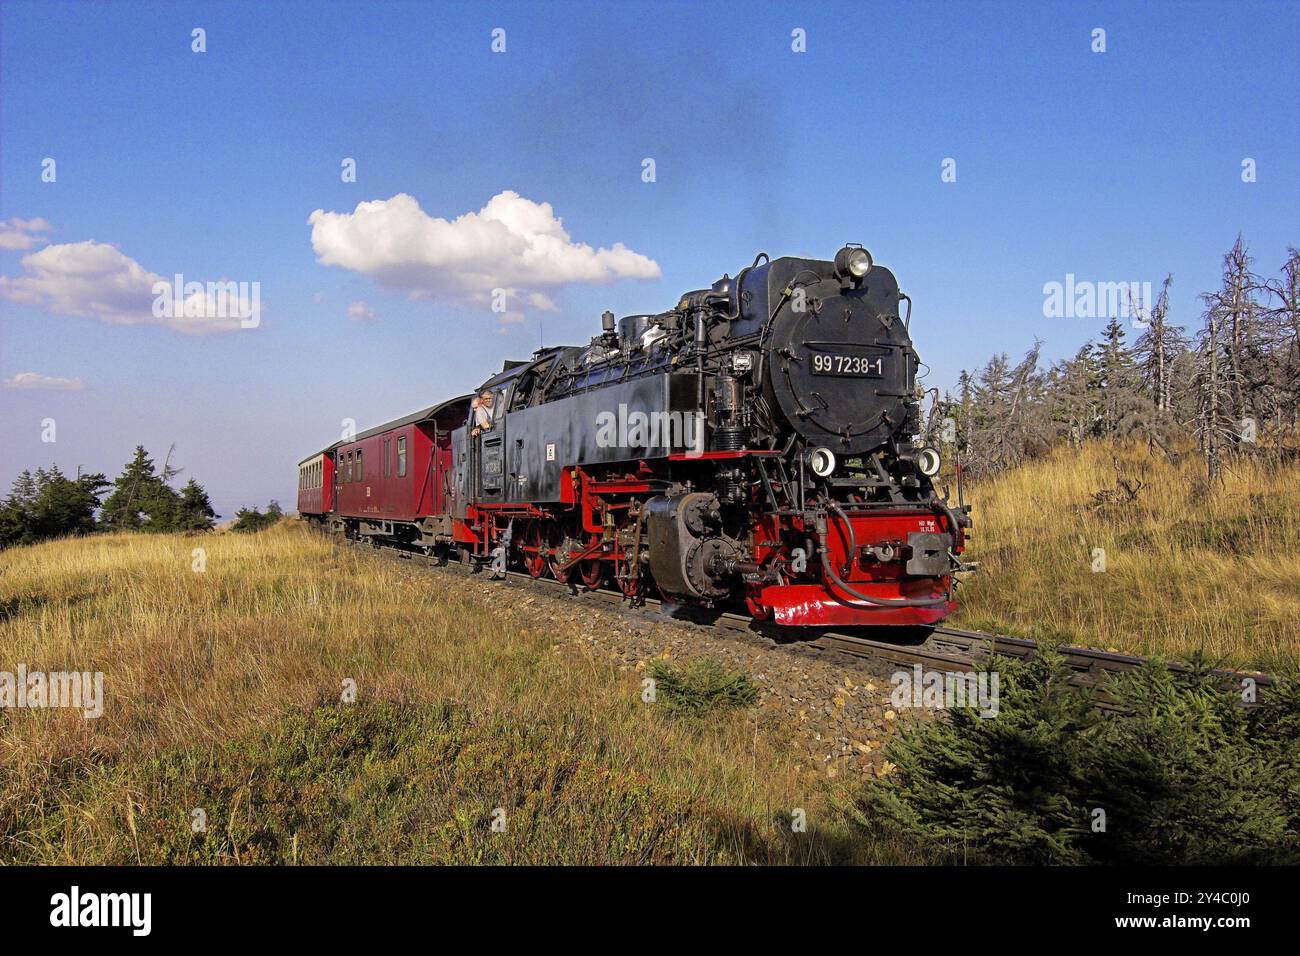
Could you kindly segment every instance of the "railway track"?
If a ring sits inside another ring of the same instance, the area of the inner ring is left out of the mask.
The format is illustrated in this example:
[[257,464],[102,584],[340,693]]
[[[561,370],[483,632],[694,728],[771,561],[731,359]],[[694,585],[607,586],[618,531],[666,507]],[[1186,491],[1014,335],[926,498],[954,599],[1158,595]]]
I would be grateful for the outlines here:
[[[548,577],[535,578],[525,572],[509,570],[504,580],[555,595],[593,599],[618,606],[628,614],[636,611],[681,623],[746,633],[835,654],[909,666],[920,665],[927,670],[961,673],[980,669],[993,655],[1027,660],[1039,652],[1038,641],[939,625],[926,630],[923,640],[885,639],[854,633],[823,631],[807,638],[792,637],[789,630],[769,625],[743,614],[671,605],[657,598],[645,597],[640,608],[630,608],[623,593],[611,588],[590,588],[580,583],[563,583]],[[1055,648],[1074,672],[1074,684],[1096,687],[1109,675],[1134,670],[1147,663],[1147,658],[1094,648],[1066,645]],[[346,540],[348,547],[465,576],[486,572],[471,565],[448,563],[418,551]],[[1215,670],[1229,684],[1251,679],[1260,691],[1272,684],[1272,678],[1262,672]],[[1182,662],[1169,662],[1165,665],[1174,672],[1187,673],[1193,669]],[[1098,701],[1102,709],[1113,709],[1103,692]]]

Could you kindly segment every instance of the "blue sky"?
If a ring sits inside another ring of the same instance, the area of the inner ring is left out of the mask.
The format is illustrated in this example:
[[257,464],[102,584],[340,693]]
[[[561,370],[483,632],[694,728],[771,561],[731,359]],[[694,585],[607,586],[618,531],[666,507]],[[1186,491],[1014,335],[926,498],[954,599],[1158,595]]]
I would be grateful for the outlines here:
[[[0,378],[79,379],[81,388],[0,388],[0,484],[49,461],[116,474],[140,441],[160,460],[174,441],[176,461],[207,486],[221,512],[276,497],[292,506],[297,459],[336,438],[345,417],[364,428],[472,387],[509,357],[594,335],[600,311],[655,311],[749,262],[757,251],[830,257],[846,240],[865,243],[915,300],[913,335],[938,387],[1002,349],[1018,355],[1040,337],[1048,359],[1073,353],[1105,320],[1044,318],[1043,284],[1072,274],[1097,281],[1158,281],[1173,272],[1172,318],[1191,326],[1200,319],[1196,295],[1216,285],[1220,257],[1242,231],[1263,272],[1274,273],[1300,235],[1300,5],[1293,3],[763,4],[33,3],[0,3],[0,214],[13,238],[0,257]],[[563,220],[565,262],[485,264],[520,292],[505,321],[473,298],[489,282],[464,262],[407,261],[391,225],[438,237],[433,221],[477,213],[507,190]],[[143,275],[260,283],[259,327],[192,335],[102,303],[119,293],[130,263]],[[114,267],[68,291],[23,258],[61,246],[110,256]],[[353,216],[359,203],[381,203],[371,233]],[[338,231],[314,237],[308,218],[319,209]],[[402,193],[419,204],[402,219],[390,200]],[[807,53],[791,52],[792,29],[806,30]],[[1257,161],[1257,182],[1241,182],[1243,158]],[[492,29],[506,30],[506,53],[491,52]],[[956,159],[957,182],[941,182],[943,159]],[[343,158],[356,159],[356,183],[340,179]],[[206,53],[192,52],[192,29],[206,30]],[[41,442],[43,419],[55,419],[57,442]],[[41,182],[44,158],[56,159],[56,182]],[[1106,30],[1106,53],[1091,52],[1095,27]],[[641,181],[644,158],[654,158],[656,182]]]

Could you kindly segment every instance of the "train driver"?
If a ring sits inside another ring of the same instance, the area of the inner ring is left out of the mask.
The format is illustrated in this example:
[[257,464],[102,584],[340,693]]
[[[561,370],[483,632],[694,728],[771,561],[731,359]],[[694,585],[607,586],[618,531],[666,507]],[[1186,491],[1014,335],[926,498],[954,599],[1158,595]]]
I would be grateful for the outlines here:
[[475,420],[475,426],[471,432],[472,436],[477,436],[483,432],[491,429],[495,417],[494,398],[491,390],[485,389],[477,398],[472,401],[472,408]]

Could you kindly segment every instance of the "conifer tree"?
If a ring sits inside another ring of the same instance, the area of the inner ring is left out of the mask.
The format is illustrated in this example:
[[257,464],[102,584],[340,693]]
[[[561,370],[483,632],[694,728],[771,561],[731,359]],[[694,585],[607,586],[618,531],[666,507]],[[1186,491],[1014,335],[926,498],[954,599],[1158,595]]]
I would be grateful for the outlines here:
[[165,481],[176,472],[165,468],[166,475],[157,475],[154,463],[142,445],[137,445],[133,458],[124,468],[123,473],[115,480],[113,492],[104,503],[101,515],[101,522],[106,530],[139,530],[147,526],[147,530],[164,532],[176,530],[179,498]]
[[1138,390],[1139,378],[1134,358],[1127,348],[1125,331],[1117,317],[1111,317],[1104,332],[1098,355],[1098,369],[1100,377],[1101,414],[1100,425],[1102,435],[1124,437],[1136,430],[1144,421],[1142,400]]
[[218,517],[213,509],[207,493],[192,477],[181,490],[178,508],[177,530],[186,531],[210,531],[214,525],[214,519]]

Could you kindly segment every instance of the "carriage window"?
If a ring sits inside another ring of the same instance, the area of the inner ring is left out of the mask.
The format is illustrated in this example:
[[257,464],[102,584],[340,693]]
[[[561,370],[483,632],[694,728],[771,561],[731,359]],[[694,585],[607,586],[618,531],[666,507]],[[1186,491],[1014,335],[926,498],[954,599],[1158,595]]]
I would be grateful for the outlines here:
[[399,477],[405,477],[407,468],[406,463],[406,437],[402,436],[397,439],[397,473]]
[[347,464],[344,481],[350,483],[353,479],[353,468],[354,454],[349,451],[347,458]]
[[391,440],[385,439],[382,444],[383,469],[383,476],[388,477],[391,473],[391,451],[390,453]]
[[362,451],[359,448],[356,453],[356,462],[355,481],[360,482],[364,480]]

